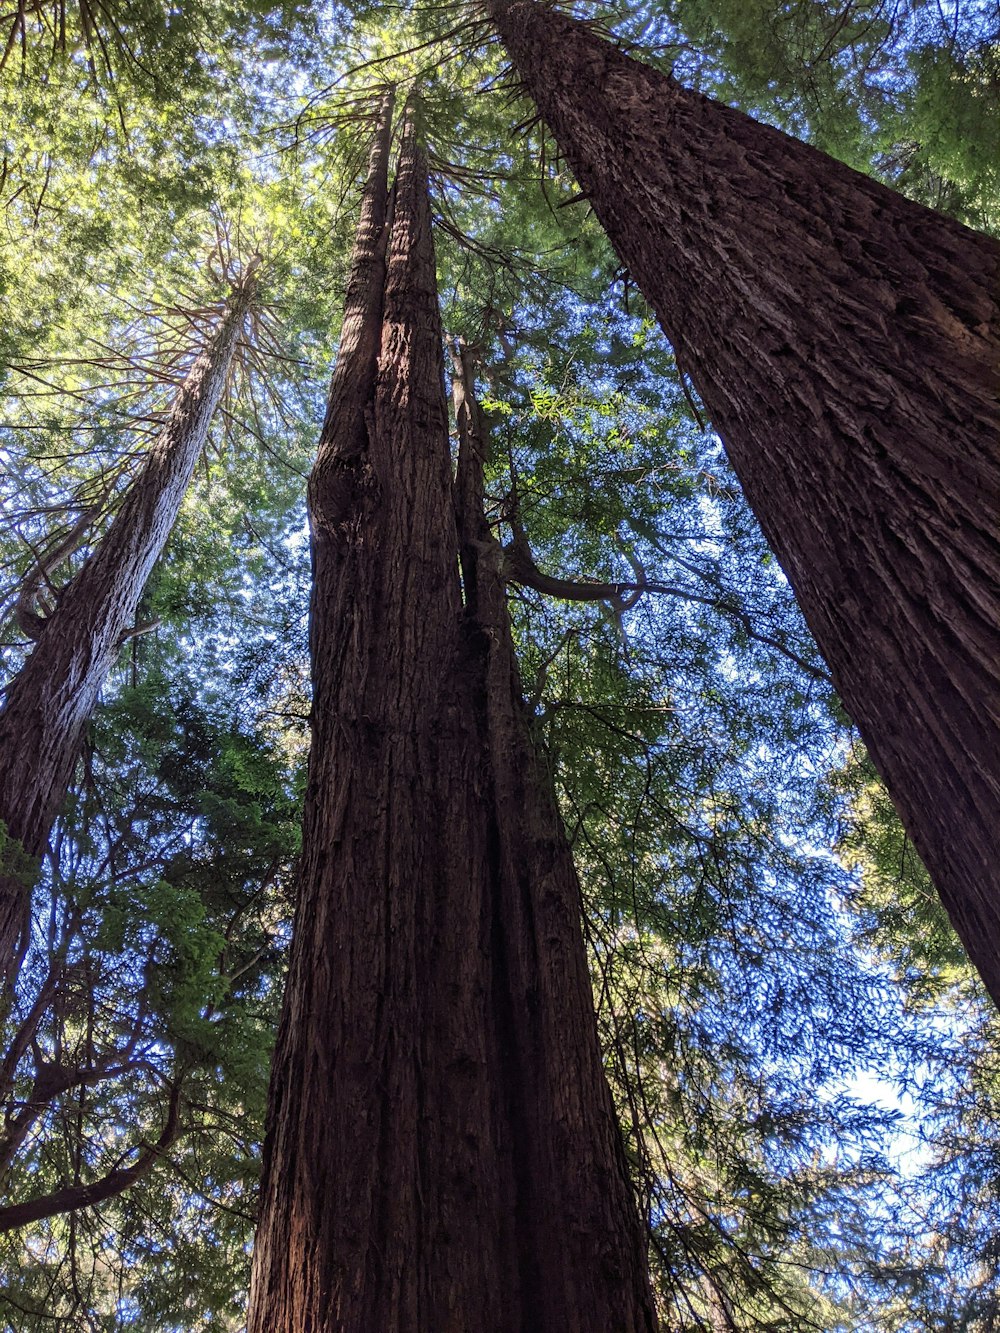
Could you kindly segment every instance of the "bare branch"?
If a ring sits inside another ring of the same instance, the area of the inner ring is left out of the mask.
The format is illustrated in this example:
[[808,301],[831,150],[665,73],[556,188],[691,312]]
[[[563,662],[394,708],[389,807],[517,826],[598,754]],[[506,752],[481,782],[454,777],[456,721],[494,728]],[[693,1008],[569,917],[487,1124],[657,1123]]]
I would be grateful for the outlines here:
[[157,1143],[144,1149],[133,1166],[116,1168],[92,1184],[67,1187],[42,1196],[0,1209],[0,1233],[4,1233],[46,1218],[92,1206],[120,1194],[149,1172],[180,1133],[181,1081],[172,1086],[166,1119]]

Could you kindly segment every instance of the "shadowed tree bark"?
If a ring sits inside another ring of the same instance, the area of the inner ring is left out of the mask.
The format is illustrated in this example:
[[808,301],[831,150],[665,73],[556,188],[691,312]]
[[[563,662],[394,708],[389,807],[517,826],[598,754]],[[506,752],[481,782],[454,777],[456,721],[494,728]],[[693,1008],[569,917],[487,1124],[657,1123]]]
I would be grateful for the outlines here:
[[[108,673],[132,628],[146,582],[169,537],[224,389],[234,352],[255,288],[255,259],[232,295],[217,330],[192,365],[165,424],[104,538],[61,594],[52,613],[33,630],[37,645],[7,690],[0,716],[0,821],[30,859],[41,857],[69,786],[85,728]],[[25,945],[30,899],[30,873],[17,874],[0,862],[0,976],[8,988],[15,982]]]
[[[459,413],[463,457],[453,486],[426,170],[410,108],[405,123],[391,220],[387,219],[388,114],[373,149],[331,407],[310,485],[314,564],[312,619],[314,717],[295,934],[271,1089],[261,1221],[255,1250],[249,1333],[525,1333],[637,1333],[655,1328],[641,1232],[601,1060],[579,917],[579,888],[546,771],[530,742],[510,640],[499,550],[482,517],[477,453],[467,416]],[[367,353],[377,329],[377,368]]]
[[517,0],[491,0],[486,6],[520,75],[618,253],[652,306],[721,435],[750,502],[781,562],[835,680],[962,939],[996,1002],[1000,995],[1000,244],[893,192],[815,150],[677,84],[546,5]]

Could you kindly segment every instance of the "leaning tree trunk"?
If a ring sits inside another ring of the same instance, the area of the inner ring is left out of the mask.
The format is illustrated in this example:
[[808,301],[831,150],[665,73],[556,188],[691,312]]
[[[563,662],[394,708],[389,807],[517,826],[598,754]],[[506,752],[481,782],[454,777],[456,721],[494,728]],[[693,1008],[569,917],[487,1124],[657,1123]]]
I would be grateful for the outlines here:
[[686,89],[542,4],[491,0],[488,7],[512,60],[617,251],[652,306],[712,417],[752,506],[781,562],[822,652],[970,956],[997,1003],[1000,995],[1000,244],[904,198],[802,143]]
[[[86,725],[103,683],[133,625],[145,584],[171,532],[222,393],[255,285],[256,261],[251,261],[215,333],[192,365],[165,424],[105,537],[62,593],[53,612],[38,626],[36,647],[8,688],[0,716],[0,821],[29,859],[41,856],[68,789]],[[9,864],[0,870],[0,975],[8,988],[15,982],[23,952],[30,901],[30,870],[19,874]]]
[[[655,1328],[640,1228],[601,1062],[579,918],[579,890],[544,768],[531,749],[519,698],[495,544],[463,517],[467,605],[463,608],[426,171],[408,112],[394,200],[386,267],[381,270],[378,221],[384,217],[387,139],[380,135],[372,161],[341,361],[355,376],[351,392],[335,373],[334,388],[348,408],[329,414],[310,488],[315,584],[312,610],[313,736],[292,960],[272,1080],[262,1205],[248,1327],[251,1333],[525,1333],[632,1333]],[[377,370],[358,350],[363,318],[379,329]],[[372,284],[384,272],[381,307]]]

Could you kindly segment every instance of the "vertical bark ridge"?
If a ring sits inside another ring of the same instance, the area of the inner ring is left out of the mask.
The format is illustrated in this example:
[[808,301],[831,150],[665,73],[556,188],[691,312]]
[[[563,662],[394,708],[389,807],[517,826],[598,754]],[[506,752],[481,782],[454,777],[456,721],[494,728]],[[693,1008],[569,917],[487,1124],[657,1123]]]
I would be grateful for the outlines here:
[[746,493],[788,576],[847,708],[857,724],[962,939],[995,1000],[1000,1001],[1000,284],[1000,244],[907,199],[773,129],[681,87],[545,5],[497,0],[488,6],[513,62],[619,254],[650,303],[708,409]]
[[477,604],[477,568],[479,551],[492,551],[494,543],[484,510],[484,470],[488,455],[488,432],[475,391],[475,357],[463,339],[457,338],[452,345],[452,378],[453,404],[458,440],[455,488],[455,504],[464,600],[467,610],[475,617]]
[[477,700],[478,745],[490,763],[490,842],[493,849],[494,1019],[500,1038],[501,1063],[496,1075],[518,1150],[516,1181],[518,1247],[528,1329],[655,1329],[656,1323],[647,1273],[645,1248],[613,1104],[603,1070],[581,923],[581,892],[546,760],[533,740],[512,639],[502,550],[483,514],[483,464],[489,455],[487,427],[475,394],[474,362],[468,348],[460,346],[454,359],[459,452],[456,486],[467,616],[479,652]]
[[[405,119],[388,246],[379,356],[363,452],[352,461],[358,484],[338,491],[335,523],[314,521],[313,738],[292,959],[272,1078],[261,1219],[255,1254],[248,1333],[530,1333],[632,1333],[654,1327],[640,1234],[600,1059],[571,861],[550,797],[533,814],[500,806],[536,802],[537,768],[527,764],[525,721],[515,710],[516,681],[498,563],[479,558],[476,578],[493,600],[485,619],[463,609],[435,269],[425,165],[411,107]],[[338,437],[337,414],[329,415],[328,440]]]
[[[449,1273],[448,1239],[434,1233],[448,1227],[447,1182],[453,1173],[436,1145],[442,1118],[427,1101],[441,1094],[440,1029],[450,1016],[434,1012],[435,987],[462,992],[461,957],[428,976],[436,937],[445,936],[457,954],[478,952],[479,925],[474,903],[449,922],[437,881],[457,855],[445,832],[455,723],[445,684],[451,674],[460,609],[440,328],[426,174],[411,106],[405,117],[385,269],[378,366],[364,415],[368,425],[362,454],[350,458],[353,486],[337,488],[335,512],[314,515],[313,738],[292,959],[272,1081],[262,1220],[255,1251],[250,1330],[417,1329],[435,1327],[427,1308],[469,1310],[468,1292],[448,1293],[462,1278]],[[471,1229],[492,1230],[494,1209],[487,1183],[465,1218]],[[473,1126],[488,1124],[488,1109],[456,1090]],[[487,1281],[475,1309],[486,1320],[489,1296],[500,1299],[496,1283]],[[465,1313],[444,1315],[441,1329],[458,1328]],[[328,439],[339,440],[340,416],[330,413]],[[450,1061],[462,1063],[457,1041],[448,1043]],[[437,1269],[428,1267],[427,1249],[438,1249]],[[482,1053],[476,1048],[466,1058],[477,1068]]]
[[390,86],[383,93],[376,111],[376,123],[362,195],[360,217],[350,263],[340,339],[315,466],[310,480],[312,521],[322,523],[326,506],[319,490],[328,468],[334,461],[362,453],[367,440],[366,412],[370,407],[379,350],[385,275],[385,254],[389,205],[388,176],[396,90]]
[[[8,689],[0,715],[0,820],[30,858],[42,855],[69,786],[85,728],[103,684],[133,623],[147,580],[170,535],[227,380],[235,349],[256,287],[256,258],[233,293],[216,331],[192,364],[165,424],[103,539],[64,591],[42,628],[34,649]],[[0,874],[0,973],[8,987],[15,982],[26,940],[30,893],[24,876]]]

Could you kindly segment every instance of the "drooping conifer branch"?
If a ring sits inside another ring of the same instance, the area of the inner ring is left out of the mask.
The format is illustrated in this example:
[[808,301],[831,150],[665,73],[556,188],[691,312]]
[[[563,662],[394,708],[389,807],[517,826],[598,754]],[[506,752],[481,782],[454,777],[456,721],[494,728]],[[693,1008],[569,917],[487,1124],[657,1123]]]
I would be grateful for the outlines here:
[[181,1109],[183,1083],[178,1079],[170,1088],[166,1115],[161,1132],[155,1143],[141,1147],[135,1161],[130,1166],[119,1166],[92,1183],[67,1186],[45,1195],[0,1207],[0,1233],[21,1228],[39,1220],[90,1207],[123,1193],[150,1171],[182,1132]]

